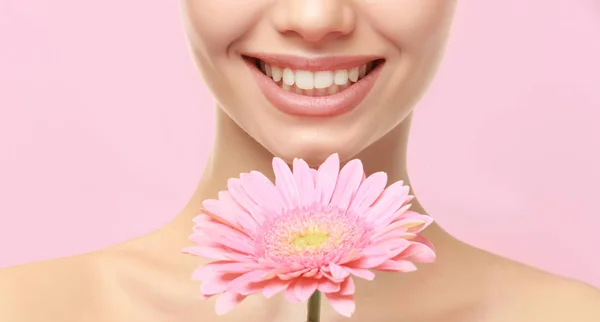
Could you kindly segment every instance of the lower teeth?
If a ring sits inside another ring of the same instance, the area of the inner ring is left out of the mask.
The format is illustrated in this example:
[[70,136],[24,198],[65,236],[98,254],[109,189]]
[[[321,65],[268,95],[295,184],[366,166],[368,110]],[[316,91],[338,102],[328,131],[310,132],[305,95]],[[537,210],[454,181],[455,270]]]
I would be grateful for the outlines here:
[[347,88],[354,83],[348,83],[344,85],[333,85],[327,88],[321,89],[315,89],[317,88],[307,90],[299,88],[294,85],[287,85],[281,81],[275,83],[284,90],[290,92],[306,96],[318,97],[322,96],[326,96],[335,94]]

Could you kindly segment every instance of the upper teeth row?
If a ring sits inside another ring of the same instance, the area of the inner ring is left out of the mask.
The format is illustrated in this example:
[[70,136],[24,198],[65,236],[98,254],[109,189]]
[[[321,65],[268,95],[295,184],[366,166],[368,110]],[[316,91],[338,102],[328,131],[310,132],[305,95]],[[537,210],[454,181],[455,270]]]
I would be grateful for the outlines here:
[[276,82],[283,81],[284,84],[291,86],[295,84],[298,88],[307,90],[314,89],[322,89],[327,88],[333,85],[346,85],[349,81],[356,82],[361,78],[365,76],[368,71],[372,68],[372,63],[367,64],[349,69],[330,71],[322,71],[314,72],[303,70],[295,70],[285,67],[271,66],[261,61],[260,66],[262,70],[267,76],[272,78]]

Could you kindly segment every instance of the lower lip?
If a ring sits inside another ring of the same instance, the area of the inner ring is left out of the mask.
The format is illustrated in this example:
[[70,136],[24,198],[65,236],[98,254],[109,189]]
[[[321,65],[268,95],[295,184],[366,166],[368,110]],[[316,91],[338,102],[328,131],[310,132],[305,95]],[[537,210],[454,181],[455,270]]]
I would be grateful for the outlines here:
[[377,64],[375,68],[365,76],[357,82],[335,94],[326,96],[313,97],[298,94],[284,90],[258,69],[253,61],[244,59],[252,71],[260,88],[268,101],[278,109],[285,113],[300,116],[336,116],[351,111],[359,105],[369,93],[381,72],[384,62]]

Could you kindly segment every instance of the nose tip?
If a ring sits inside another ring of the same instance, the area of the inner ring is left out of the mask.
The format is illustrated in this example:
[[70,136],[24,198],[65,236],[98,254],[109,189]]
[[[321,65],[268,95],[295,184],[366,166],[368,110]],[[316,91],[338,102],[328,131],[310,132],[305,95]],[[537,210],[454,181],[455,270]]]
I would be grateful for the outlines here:
[[294,35],[312,43],[318,42],[344,36],[351,33],[354,29],[355,25],[355,17],[351,7],[347,4],[347,0],[282,0],[279,4],[279,10],[274,11],[274,20],[277,30],[281,33],[287,35]]

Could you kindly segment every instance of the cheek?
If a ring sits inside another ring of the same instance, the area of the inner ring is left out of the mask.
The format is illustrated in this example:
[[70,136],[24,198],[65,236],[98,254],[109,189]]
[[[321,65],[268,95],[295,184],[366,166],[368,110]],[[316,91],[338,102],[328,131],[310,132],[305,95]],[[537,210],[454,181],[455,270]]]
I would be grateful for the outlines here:
[[403,50],[417,49],[432,43],[438,43],[444,40],[452,17],[455,5],[455,0],[364,0],[364,12],[368,12],[372,22],[371,23],[379,33],[393,43],[398,45]]
[[261,0],[246,1],[236,0],[181,0],[181,10],[187,35],[194,50],[209,57],[227,54],[229,45],[242,36],[254,25],[259,18]]

